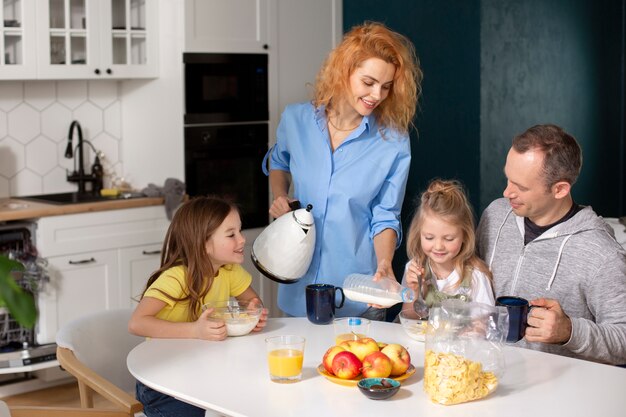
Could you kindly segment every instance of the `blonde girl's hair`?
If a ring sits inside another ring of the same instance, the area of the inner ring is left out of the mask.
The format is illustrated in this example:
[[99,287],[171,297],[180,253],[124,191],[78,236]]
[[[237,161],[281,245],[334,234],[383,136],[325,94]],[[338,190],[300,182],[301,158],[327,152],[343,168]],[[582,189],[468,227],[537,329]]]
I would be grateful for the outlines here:
[[185,280],[186,287],[183,292],[183,297],[177,298],[162,291],[160,292],[174,302],[188,302],[189,308],[189,320],[194,321],[199,317],[203,299],[209,291],[216,273],[214,269],[210,258],[206,251],[206,243],[212,236],[228,215],[233,211],[240,212],[235,204],[223,198],[211,196],[193,198],[178,208],[167,231],[161,254],[161,267],[151,275],[144,290],[144,294],[151,284],[155,282],[164,271],[176,266],[182,266],[186,269]]
[[421,92],[421,83],[423,76],[413,45],[406,37],[389,29],[381,23],[367,22],[361,25],[353,27],[344,37],[342,42],[330,53],[317,75],[314,91],[313,104],[317,107],[323,105],[331,109],[334,100],[343,100],[350,92],[349,77],[366,59],[377,58],[394,65],[396,69],[392,86],[386,99],[374,110],[374,114],[382,128],[389,127],[406,134],[412,126],[419,96]]
[[[410,259],[415,259],[420,266],[425,267],[427,258],[421,245],[421,231],[425,216],[436,216],[451,224],[460,228],[463,234],[461,250],[454,259],[455,269],[461,278],[465,277],[467,273],[471,273],[471,269],[478,269],[491,279],[491,273],[485,263],[475,253],[475,225],[473,211],[462,186],[458,181],[435,179],[429,185],[426,191],[422,193],[417,210],[411,222],[407,239],[407,253]],[[458,285],[462,284],[460,279]]]

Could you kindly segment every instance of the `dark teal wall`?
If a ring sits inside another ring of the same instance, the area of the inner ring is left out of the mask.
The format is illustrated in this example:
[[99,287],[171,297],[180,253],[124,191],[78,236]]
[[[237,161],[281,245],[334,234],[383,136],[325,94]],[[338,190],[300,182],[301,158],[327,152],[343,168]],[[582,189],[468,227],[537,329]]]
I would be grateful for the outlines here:
[[584,161],[581,175],[573,190],[574,199],[581,204],[592,205],[597,212],[606,217],[626,214],[624,203],[625,178],[623,122],[624,118],[623,97],[623,0],[588,0],[481,0],[481,172],[480,199],[482,208],[500,195],[505,183],[502,166],[513,136],[536,124],[545,123],[556,123],[577,138],[583,150]]
[[[410,38],[414,44],[424,72],[423,95],[420,103],[421,109],[416,121],[420,136],[412,134],[412,162],[403,213],[405,229],[414,209],[414,200],[432,178],[436,177],[461,179],[467,187],[471,200],[476,208],[479,203],[480,185],[480,9],[478,0],[472,0],[451,2],[418,0],[344,0],[344,30],[368,20],[379,21]],[[395,255],[394,266],[397,275],[406,261],[404,246]]]
[[600,215],[610,217],[626,215],[626,148],[624,136],[624,11],[626,0],[456,0],[344,0],[344,29],[367,20],[377,20],[408,36],[414,43],[425,74],[421,112],[417,120],[420,138],[412,137],[413,159],[403,217],[410,217],[414,199],[432,177],[457,177],[465,183],[476,211],[480,213],[491,200],[500,197],[506,181],[502,172],[506,153],[514,135],[537,123],[556,123],[575,136],[582,145],[584,157],[583,171],[572,193],[579,203],[593,206]]

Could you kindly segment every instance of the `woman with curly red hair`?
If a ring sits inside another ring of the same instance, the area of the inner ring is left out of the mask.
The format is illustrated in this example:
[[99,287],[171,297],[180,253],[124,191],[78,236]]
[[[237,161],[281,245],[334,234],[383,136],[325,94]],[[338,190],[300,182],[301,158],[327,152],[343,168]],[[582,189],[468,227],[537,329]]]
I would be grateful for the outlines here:
[[[316,247],[309,271],[297,282],[279,286],[278,306],[290,316],[306,316],[305,285],[320,282],[341,286],[344,278],[351,273],[375,274],[394,277],[391,265],[394,252],[401,240],[400,212],[404,196],[411,158],[409,135],[418,100],[422,75],[413,45],[407,38],[378,23],[369,22],[353,28],[329,55],[318,73],[312,101],[286,106],[277,130],[277,142],[269,154],[269,176],[273,199],[269,212],[275,218],[289,211],[289,189],[293,182],[293,197],[305,204],[312,204],[316,227]],[[344,307],[337,312],[341,316],[360,316],[383,320],[386,311],[347,299]]]

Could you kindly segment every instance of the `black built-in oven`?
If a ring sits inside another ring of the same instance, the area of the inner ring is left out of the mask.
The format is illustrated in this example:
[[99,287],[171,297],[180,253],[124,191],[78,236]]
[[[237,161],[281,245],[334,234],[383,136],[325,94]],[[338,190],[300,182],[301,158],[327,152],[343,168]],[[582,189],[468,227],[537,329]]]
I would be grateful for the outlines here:
[[250,124],[215,125],[207,126],[185,126],[185,174],[187,191],[192,196],[214,194],[228,198],[236,202],[240,208],[243,228],[263,227],[268,224],[268,180],[261,170],[262,160],[268,148],[268,123],[255,123]]
[[266,54],[190,53],[184,53],[185,75],[185,179],[187,193],[192,196],[215,194],[234,200],[241,209],[243,227],[247,229],[266,226],[269,219],[268,179],[261,170],[262,160],[268,149],[268,134],[269,124],[267,68],[268,58]]
[[185,124],[218,123],[265,121],[269,120],[268,101],[268,54],[199,53],[183,53],[185,81]]

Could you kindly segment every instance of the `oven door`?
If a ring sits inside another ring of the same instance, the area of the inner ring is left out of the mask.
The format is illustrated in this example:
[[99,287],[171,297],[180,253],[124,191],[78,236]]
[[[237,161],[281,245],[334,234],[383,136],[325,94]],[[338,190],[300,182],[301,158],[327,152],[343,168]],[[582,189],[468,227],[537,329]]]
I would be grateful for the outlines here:
[[255,124],[195,126],[185,128],[185,178],[187,191],[190,196],[207,195],[213,194],[232,199],[240,207],[243,229],[267,226],[269,218],[269,199],[268,180],[261,168],[263,158],[268,148],[268,123]]
[[185,53],[184,57],[185,67],[185,124],[241,122],[268,121],[269,117],[268,106],[268,93],[267,54],[203,54]]

